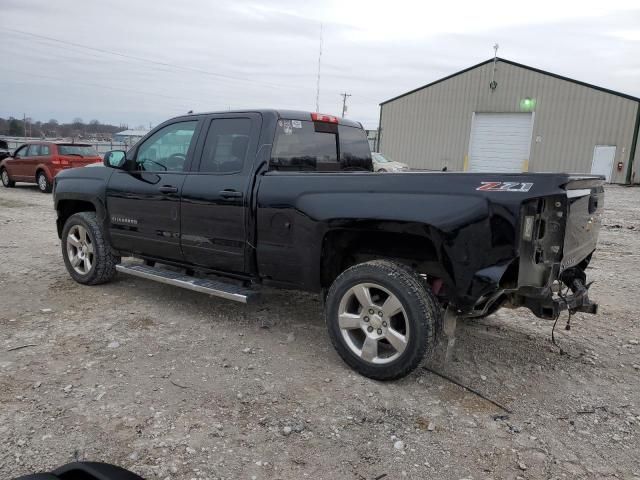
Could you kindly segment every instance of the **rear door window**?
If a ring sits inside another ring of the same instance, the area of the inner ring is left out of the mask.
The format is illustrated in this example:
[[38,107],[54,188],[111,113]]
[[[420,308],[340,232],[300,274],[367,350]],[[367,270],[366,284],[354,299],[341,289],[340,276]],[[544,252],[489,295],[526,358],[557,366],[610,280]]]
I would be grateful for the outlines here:
[[199,168],[199,172],[210,173],[236,173],[242,171],[246,156],[250,138],[251,122],[250,118],[213,119],[208,130]]
[[335,124],[324,124],[319,122],[305,121],[280,119],[278,123],[271,161],[271,169],[286,171],[336,171],[341,169],[338,159],[337,140],[337,129]]
[[29,145],[28,149],[27,156],[31,157],[40,155],[41,146],[36,144],[32,144],[34,145]]
[[47,145],[42,145],[41,148],[41,155],[46,156],[50,155],[50,147]]

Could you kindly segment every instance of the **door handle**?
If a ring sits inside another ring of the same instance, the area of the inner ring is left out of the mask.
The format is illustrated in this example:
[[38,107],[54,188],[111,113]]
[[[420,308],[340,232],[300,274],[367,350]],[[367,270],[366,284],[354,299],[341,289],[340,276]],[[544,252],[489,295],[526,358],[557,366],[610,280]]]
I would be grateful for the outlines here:
[[242,197],[243,193],[235,190],[223,190],[219,192],[219,193],[222,198],[238,198]]
[[174,186],[168,185],[164,185],[159,188],[159,192],[168,194],[169,193],[176,193],[178,192],[178,188]]

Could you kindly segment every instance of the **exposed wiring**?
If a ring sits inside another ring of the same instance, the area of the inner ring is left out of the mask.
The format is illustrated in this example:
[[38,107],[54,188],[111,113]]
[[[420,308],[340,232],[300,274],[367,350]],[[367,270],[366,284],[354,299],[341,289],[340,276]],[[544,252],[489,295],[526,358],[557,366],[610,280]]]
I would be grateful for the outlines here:
[[560,316],[559,312],[556,316],[552,329],[551,336],[553,345],[557,347],[559,350],[561,355],[565,354],[564,353],[564,352],[560,345],[556,342],[554,334],[557,322]]
[[[566,296],[569,290],[568,286],[563,295],[561,287],[558,292],[558,296],[564,303],[568,313],[568,317],[566,325],[564,330],[570,330],[570,323],[572,315],[571,311],[568,307],[568,303],[566,299]],[[553,345],[559,349],[561,355],[567,354],[557,342],[556,342],[554,333],[558,320],[560,316],[561,312],[557,313],[552,329],[551,337]]]
[[572,316],[572,312],[571,311],[568,307],[568,303],[567,302],[566,297],[569,291],[569,287],[567,287],[567,288],[564,293],[564,295],[560,290],[559,294],[560,298],[564,301],[566,308],[567,306],[568,315],[567,322],[565,326],[565,330],[569,331],[571,328],[570,324]]

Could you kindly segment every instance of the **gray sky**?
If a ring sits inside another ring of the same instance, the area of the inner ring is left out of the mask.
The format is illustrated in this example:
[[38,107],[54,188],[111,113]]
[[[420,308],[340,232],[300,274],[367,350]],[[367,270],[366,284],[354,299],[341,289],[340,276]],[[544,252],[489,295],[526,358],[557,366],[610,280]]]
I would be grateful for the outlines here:
[[494,42],[500,43],[499,56],[640,97],[640,1],[565,1],[560,0],[464,2],[326,0],[313,2],[282,0],[261,1],[193,0],[179,2],[135,0],[0,0],[0,16],[3,26],[0,47],[0,117],[28,115],[34,119],[68,121],[75,117],[115,123],[154,124],[189,110],[204,111],[259,107],[289,108],[315,110],[320,23],[324,24],[320,108],[323,113],[340,114],[342,91],[350,92],[348,116],[373,129],[377,124],[379,102],[492,57]]

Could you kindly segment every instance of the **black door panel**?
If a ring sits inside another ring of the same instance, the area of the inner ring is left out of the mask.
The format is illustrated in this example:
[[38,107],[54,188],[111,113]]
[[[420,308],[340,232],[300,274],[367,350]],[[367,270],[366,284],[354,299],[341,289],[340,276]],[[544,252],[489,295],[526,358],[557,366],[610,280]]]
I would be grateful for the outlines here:
[[186,259],[191,263],[217,269],[244,272],[245,222],[245,202],[244,195],[233,197],[224,197],[220,195],[220,186],[229,186],[244,190],[244,177],[230,176],[222,178],[211,175],[191,174],[185,183],[182,199],[182,246]]
[[[110,215],[111,235],[113,246],[117,249],[175,260],[182,260],[180,246],[180,191],[186,175],[182,173],[161,173],[116,171],[112,176],[107,189],[107,208]],[[166,185],[173,185],[174,192],[162,192]]]
[[242,273],[246,271],[245,264],[248,204],[248,194],[252,178],[251,173],[257,148],[261,117],[257,114],[230,114],[212,117],[209,124],[203,127],[204,139],[199,160],[194,172],[188,175],[182,190],[182,249],[186,260],[191,263],[213,269]]
[[183,261],[180,239],[181,190],[186,179],[197,140],[200,122],[196,120],[182,120],[169,122],[160,126],[127,154],[126,170],[118,170],[110,177],[106,194],[112,245],[118,250],[176,261]]

